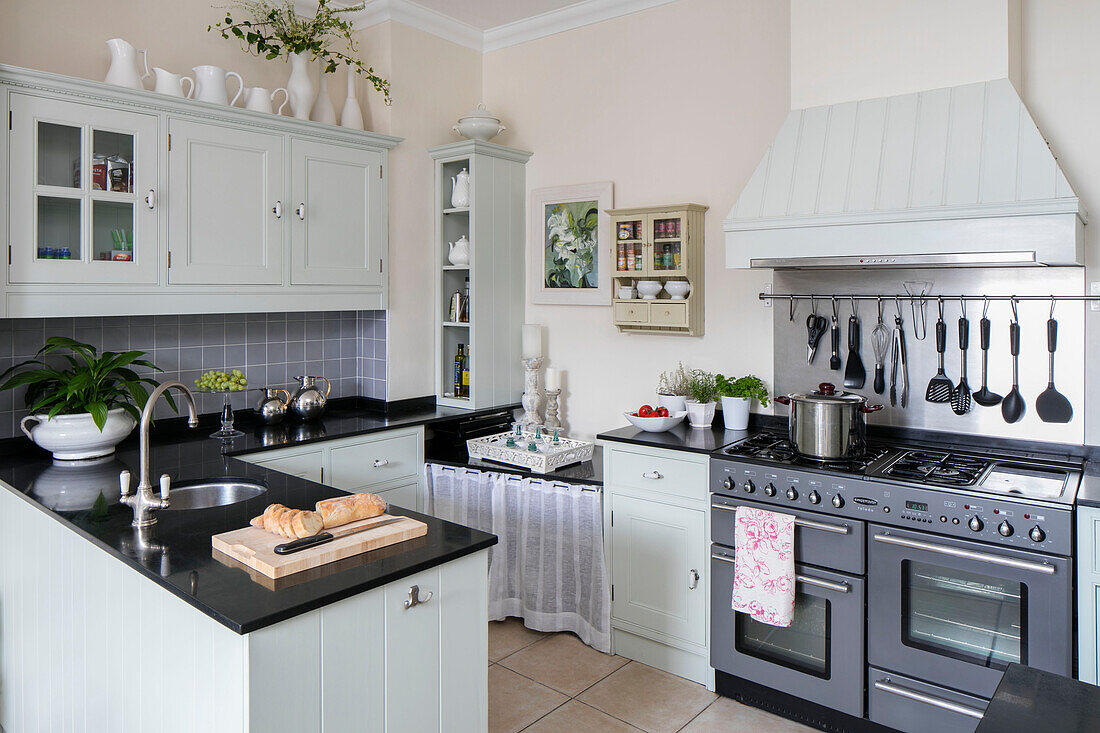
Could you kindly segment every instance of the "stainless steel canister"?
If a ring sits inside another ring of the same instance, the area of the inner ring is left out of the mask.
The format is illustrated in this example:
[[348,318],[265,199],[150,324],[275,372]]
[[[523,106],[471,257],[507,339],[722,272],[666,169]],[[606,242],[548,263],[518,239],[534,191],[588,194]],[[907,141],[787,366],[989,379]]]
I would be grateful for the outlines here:
[[818,460],[843,460],[862,456],[866,448],[866,414],[882,409],[882,405],[869,405],[862,395],[846,392],[837,393],[832,383],[820,383],[817,391],[776,397],[775,401],[789,406],[789,439],[795,451],[801,455]]

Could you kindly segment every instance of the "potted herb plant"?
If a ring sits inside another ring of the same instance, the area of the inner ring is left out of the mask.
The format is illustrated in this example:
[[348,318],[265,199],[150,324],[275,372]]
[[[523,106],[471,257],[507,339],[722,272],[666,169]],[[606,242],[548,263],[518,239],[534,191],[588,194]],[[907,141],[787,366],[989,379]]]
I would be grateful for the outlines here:
[[659,405],[664,407],[672,413],[686,410],[685,401],[689,393],[689,386],[690,374],[681,361],[676,369],[663,372],[658,377],[657,393]]
[[716,375],[696,368],[689,373],[688,387],[689,395],[686,404],[688,419],[693,428],[709,428],[713,422],[716,406],[717,386]]
[[728,378],[720,374],[716,374],[717,392],[721,399],[724,424],[727,430],[744,430],[748,428],[749,413],[751,404],[754,399],[758,400],[763,408],[768,406],[768,391],[762,380],[751,374],[734,379]]
[[[143,358],[143,351],[99,352],[95,347],[64,337],[49,337],[33,359],[16,364],[0,375],[0,391],[26,386],[25,403],[30,413],[20,421],[21,430],[39,446],[52,452],[55,459],[72,461],[113,454],[116,445],[128,436],[140,418],[140,412],[148,398],[147,385],[157,386],[157,382],[134,371],[134,366],[163,371]],[[173,410],[176,403],[166,395]]]

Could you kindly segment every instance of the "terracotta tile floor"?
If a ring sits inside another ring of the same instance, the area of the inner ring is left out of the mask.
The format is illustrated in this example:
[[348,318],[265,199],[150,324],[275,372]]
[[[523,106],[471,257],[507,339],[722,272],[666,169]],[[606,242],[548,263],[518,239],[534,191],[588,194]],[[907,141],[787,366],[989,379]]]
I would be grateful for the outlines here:
[[592,733],[736,733],[806,733],[812,729],[719,696],[692,682],[625,658],[606,655],[587,646],[570,633],[547,634],[526,629],[518,619],[489,623],[489,733],[557,733],[567,731],[584,731]]

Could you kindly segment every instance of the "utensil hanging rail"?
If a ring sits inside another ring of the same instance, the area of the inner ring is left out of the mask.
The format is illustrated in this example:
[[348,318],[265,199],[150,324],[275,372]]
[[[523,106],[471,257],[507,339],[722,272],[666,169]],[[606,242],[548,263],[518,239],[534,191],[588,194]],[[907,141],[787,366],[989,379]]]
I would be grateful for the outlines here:
[[[1006,295],[926,294],[923,300],[930,301],[940,300],[947,302],[963,300],[976,301],[1040,301],[1044,302],[1061,301],[1100,302],[1100,295]],[[783,299],[793,300],[807,299],[868,300],[894,300],[919,301],[922,297],[905,294],[848,294],[796,293],[761,293],[758,294],[758,300]]]

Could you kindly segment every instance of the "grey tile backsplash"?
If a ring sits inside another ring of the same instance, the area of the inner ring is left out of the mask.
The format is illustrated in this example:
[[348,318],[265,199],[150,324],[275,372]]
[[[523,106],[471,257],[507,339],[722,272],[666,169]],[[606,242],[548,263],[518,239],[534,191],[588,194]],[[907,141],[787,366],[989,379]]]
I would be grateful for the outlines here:
[[[247,375],[249,387],[278,386],[293,390],[298,374],[322,375],[332,381],[332,396],[386,397],[386,315],[384,311],[324,312],[106,317],[41,319],[0,319],[0,372],[21,361],[32,357],[48,336],[68,336],[105,350],[120,351],[131,349],[146,351],[150,360],[165,371],[154,375],[158,381],[177,379],[190,386],[203,371],[239,368]],[[20,435],[18,423],[25,413],[22,390],[0,392],[0,439]],[[219,411],[222,398],[217,395],[199,395],[201,412]],[[258,392],[248,392],[231,396],[233,406],[239,409],[258,401]],[[175,415],[163,400],[154,416],[165,417]]]

